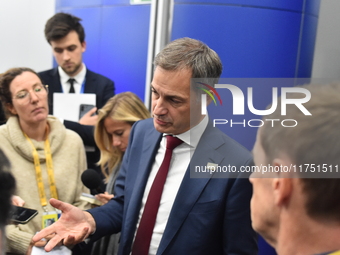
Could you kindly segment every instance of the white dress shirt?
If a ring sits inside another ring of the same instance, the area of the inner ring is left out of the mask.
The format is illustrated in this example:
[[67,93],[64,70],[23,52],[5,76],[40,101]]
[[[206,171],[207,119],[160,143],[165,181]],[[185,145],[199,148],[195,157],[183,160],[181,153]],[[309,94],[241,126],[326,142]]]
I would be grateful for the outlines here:
[[60,77],[60,80],[63,92],[64,93],[69,93],[70,87],[71,86],[69,82],[67,81],[71,78],[75,79],[74,85],[75,93],[76,94],[80,94],[81,90],[81,88],[85,80],[86,70],[87,70],[85,65],[86,64],[82,63],[83,67],[82,69],[76,76],[72,77],[71,77],[67,74],[64,71],[59,65],[58,68],[59,73]]
[[[167,178],[165,183],[155,224],[151,240],[149,252],[150,255],[156,254],[169,217],[170,212],[182,181],[192,156],[202,135],[208,124],[208,117],[207,114],[200,123],[188,131],[176,136],[184,142],[176,147],[173,152]],[[145,204],[153,182],[165,155],[166,147],[166,134],[164,134],[162,139],[151,170],[146,186],[143,197],[136,230],[139,225],[144,209]]]

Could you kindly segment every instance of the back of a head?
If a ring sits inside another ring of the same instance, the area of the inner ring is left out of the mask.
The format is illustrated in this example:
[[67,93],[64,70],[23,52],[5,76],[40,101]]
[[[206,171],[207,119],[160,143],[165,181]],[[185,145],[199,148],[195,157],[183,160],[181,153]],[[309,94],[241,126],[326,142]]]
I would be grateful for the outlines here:
[[82,20],[81,19],[77,17],[67,13],[62,13],[62,12],[56,14],[48,20],[45,26],[45,31],[44,29],[46,39],[49,43],[52,41],[58,40],[65,37],[70,31],[75,31],[78,35],[80,42],[83,43],[85,39],[85,34],[84,29],[80,22]]
[[[306,209],[309,216],[315,219],[336,221],[340,223],[340,178],[336,178],[334,174],[330,175],[330,169],[332,166],[334,173],[340,165],[340,135],[339,131],[340,123],[339,113],[340,105],[340,84],[328,84],[326,85],[307,85],[302,87],[308,90],[311,94],[311,99],[302,105],[312,114],[311,116],[305,115],[296,105],[287,105],[287,114],[282,117],[280,107],[271,115],[266,116],[266,119],[294,119],[298,124],[294,127],[285,127],[281,125],[276,125],[272,127],[271,123],[265,123],[260,132],[261,137],[260,140],[266,155],[268,163],[277,157],[288,157],[294,166],[305,166],[314,164],[315,167],[326,167],[329,171],[324,173],[322,171],[312,172],[304,170],[297,174],[301,179],[306,197]],[[290,93],[288,98],[301,98],[301,93]],[[277,104],[281,106],[281,98]]]
[[192,70],[192,78],[215,78],[218,80],[222,72],[222,64],[220,59],[216,52],[211,49],[205,44],[198,40],[185,37],[175,40],[171,42],[167,45],[159,52],[155,58],[154,63],[155,68],[159,66],[163,69],[170,71],[175,71],[188,68]]

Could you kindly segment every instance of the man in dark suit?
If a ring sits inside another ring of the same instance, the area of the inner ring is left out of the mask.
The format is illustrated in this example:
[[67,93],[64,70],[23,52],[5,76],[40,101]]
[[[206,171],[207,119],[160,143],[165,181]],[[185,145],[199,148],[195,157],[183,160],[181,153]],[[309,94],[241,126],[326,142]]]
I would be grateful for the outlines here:
[[[222,178],[214,178],[214,174],[200,178],[192,178],[189,171],[197,166],[206,166],[210,164],[221,167],[231,165],[237,168],[251,164],[252,158],[249,152],[243,147],[216,128],[212,126],[207,115],[201,115],[200,89],[191,83],[191,78],[215,78],[213,83],[217,82],[222,70],[222,65],[217,54],[202,42],[187,37],[170,42],[156,57],[154,77],[151,86],[153,119],[137,122],[131,130],[129,143],[115,187],[115,197],[106,205],[84,212],[57,200],[50,201],[53,206],[64,211],[58,222],[35,236],[32,241],[37,241],[48,234],[57,233],[44,248],[48,251],[61,240],[65,245],[77,243],[89,237],[91,241],[108,234],[121,231],[119,254],[196,254],[257,254],[256,235],[251,226],[250,217],[250,200],[252,189],[246,175],[238,173],[232,177],[230,173],[226,173]],[[164,175],[165,182],[161,182],[165,161],[169,159],[170,144],[174,141],[179,145],[172,152],[171,162]]]
[[[114,94],[114,83],[106,77],[88,70],[82,60],[82,54],[86,51],[85,33],[84,29],[80,22],[82,20],[70,14],[64,13],[57,13],[46,22],[45,29],[45,35],[46,39],[52,48],[55,59],[58,64],[58,67],[38,73],[44,83],[49,85],[49,101],[50,113],[53,114],[53,93],[57,92],[70,93],[74,93],[78,94],[83,93],[91,93],[96,94],[96,106],[99,110]],[[72,78],[74,79],[73,84],[68,80]]]
[[[45,29],[45,35],[46,39],[52,48],[55,59],[58,64],[58,67],[38,73],[44,84],[48,84],[49,92],[49,106],[50,114],[53,114],[53,94],[56,92],[81,94],[82,93],[91,93],[96,95],[96,107],[99,109],[104,106],[108,99],[114,95],[114,83],[106,77],[88,70],[82,60],[82,55],[86,49],[85,34],[84,29],[80,22],[79,18],[67,13],[57,13],[46,22]],[[68,120],[64,120],[64,124],[67,128],[71,129],[80,134],[83,139],[85,145],[92,147],[92,151],[87,150],[88,168],[97,168],[95,163],[99,161],[99,150],[94,146],[93,131],[93,127],[89,126],[82,127],[76,123]],[[85,129],[86,137],[92,137],[91,144],[87,144],[87,140],[85,139],[83,133]],[[90,119],[90,124],[94,124],[96,120],[96,116]]]

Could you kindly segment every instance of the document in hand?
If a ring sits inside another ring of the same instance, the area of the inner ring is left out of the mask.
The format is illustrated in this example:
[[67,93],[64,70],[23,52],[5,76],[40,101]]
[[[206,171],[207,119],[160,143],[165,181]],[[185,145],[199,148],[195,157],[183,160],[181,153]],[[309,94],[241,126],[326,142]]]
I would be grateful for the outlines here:
[[32,250],[31,255],[70,255],[72,254],[71,250],[70,250],[65,246],[59,246],[55,247],[52,251],[48,252],[47,252],[42,248],[44,247],[39,247],[33,246]]
[[53,115],[58,118],[60,119],[78,122],[79,118],[79,113],[80,105],[83,104],[96,105],[96,96],[97,95],[88,93],[84,94],[72,94],[58,93],[54,93],[53,96]]

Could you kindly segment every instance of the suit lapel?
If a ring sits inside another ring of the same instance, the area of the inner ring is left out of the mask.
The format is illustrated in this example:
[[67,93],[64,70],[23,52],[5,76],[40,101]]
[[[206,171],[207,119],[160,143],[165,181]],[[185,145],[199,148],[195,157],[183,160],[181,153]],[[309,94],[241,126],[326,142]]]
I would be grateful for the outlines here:
[[50,84],[46,84],[53,88],[53,92],[61,93],[62,92],[62,88],[60,80],[60,77],[57,66],[56,68],[52,69],[51,72],[51,79],[49,81]]
[[96,78],[91,71],[87,69],[86,71],[85,80],[84,89],[84,93],[92,93],[96,94],[96,81],[95,83]]
[[131,245],[135,231],[141,204],[142,198],[144,194],[144,191],[155,156],[158,150],[159,145],[162,135],[153,128],[152,128],[148,134],[146,134],[145,138],[142,142],[143,144],[143,148],[140,157],[140,162],[138,166],[138,171],[136,179],[129,203],[126,209],[126,223],[124,227],[127,229],[128,241],[129,245]]
[[220,164],[224,158],[224,155],[222,155],[218,152],[218,148],[225,143],[214,133],[214,132],[211,126],[209,124],[201,138],[192,158],[190,162],[190,165],[186,171],[185,175],[181,184],[170,213],[168,221],[158,249],[157,254],[163,254],[163,253],[183,223],[190,211],[197,201],[205,187],[211,178],[190,178],[190,167],[201,166],[206,166],[208,162],[218,164]]
[[60,80],[60,77],[57,66],[56,68],[50,70],[48,74],[48,80],[44,81],[46,84],[44,85],[48,85],[49,91],[48,96],[49,100],[48,105],[49,103],[49,110],[50,114],[53,114],[53,94],[56,93],[62,93],[62,88]]

